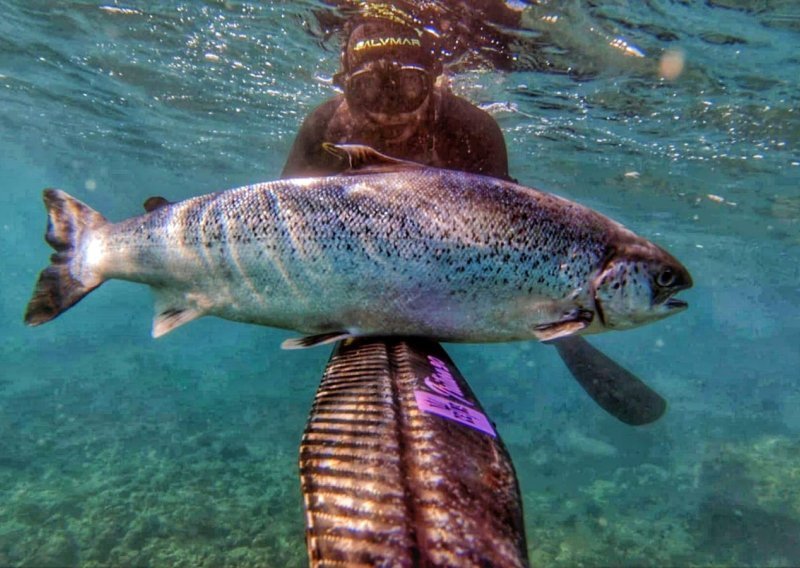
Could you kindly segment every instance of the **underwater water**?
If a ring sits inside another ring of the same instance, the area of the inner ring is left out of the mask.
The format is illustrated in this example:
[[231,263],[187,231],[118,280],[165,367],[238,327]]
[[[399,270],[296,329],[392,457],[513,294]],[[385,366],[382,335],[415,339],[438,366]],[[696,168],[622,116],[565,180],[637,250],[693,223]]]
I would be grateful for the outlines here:
[[[44,241],[43,187],[61,187],[115,221],[140,213],[144,199],[158,194],[173,200],[277,178],[302,117],[335,92],[330,80],[338,65],[338,37],[327,37],[313,14],[326,6],[316,2],[195,1],[118,2],[3,0],[0,26],[0,186],[3,263],[0,314],[0,566],[303,566],[307,563],[297,457],[300,438],[330,348],[282,352],[279,343],[294,333],[204,318],[157,340],[151,339],[152,299],[146,287],[119,281],[108,282],[58,320],[38,328],[26,328],[21,319],[35,281],[51,251]],[[800,7],[791,0],[575,1],[529,4],[531,28],[522,35],[553,68],[521,63],[511,70],[460,64],[448,72],[453,89],[496,116],[508,143],[511,172],[519,181],[594,207],[668,249],[690,269],[696,286],[680,296],[691,303],[687,312],[639,329],[590,337],[592,343],[634,372],[669,401],[668,413],[655,424],[635,428],[619,423],[596,406],[576,384],[552,348],[532,342],[447,346],[511,451],[521,485],[531,563],[546,566],[800,565],[800,51]],[[656,69],[667,56],[684,62],[683,73],[668,81]],[[616,37],[626,40],[630,52],[609,45]]]

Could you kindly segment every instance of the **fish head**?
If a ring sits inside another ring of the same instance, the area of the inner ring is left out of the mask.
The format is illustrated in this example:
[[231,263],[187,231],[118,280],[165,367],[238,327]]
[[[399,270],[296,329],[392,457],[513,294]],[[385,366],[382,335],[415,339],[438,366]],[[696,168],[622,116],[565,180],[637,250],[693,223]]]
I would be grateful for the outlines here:
[[616,248],[594,280],[593,285],[596,312],[604,327],[610,329],[628,329],[667,317],[685,309],[689,304],[674,297],[678,292],[690,288],[693,283],[689,272],[678,260],[661,248],[647,241],[634,241]]

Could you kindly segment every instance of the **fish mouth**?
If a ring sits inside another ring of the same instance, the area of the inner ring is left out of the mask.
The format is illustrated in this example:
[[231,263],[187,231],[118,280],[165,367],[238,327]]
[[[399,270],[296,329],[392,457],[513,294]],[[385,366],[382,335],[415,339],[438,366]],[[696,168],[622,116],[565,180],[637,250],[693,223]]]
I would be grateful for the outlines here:
[[693,283],[690,277],[686,271],[683,281],[680,285],[676,285],[669,289],[665,289],[656,295],[654,303],[661,306],[665,311],[672,312],[682,311],[688,307],[688,302],[675,297],[675,295],[692,287]]
[[664,303],[664,307],[670,311],[679,311],[688,308],[688,302],[675,298],[670,298]]

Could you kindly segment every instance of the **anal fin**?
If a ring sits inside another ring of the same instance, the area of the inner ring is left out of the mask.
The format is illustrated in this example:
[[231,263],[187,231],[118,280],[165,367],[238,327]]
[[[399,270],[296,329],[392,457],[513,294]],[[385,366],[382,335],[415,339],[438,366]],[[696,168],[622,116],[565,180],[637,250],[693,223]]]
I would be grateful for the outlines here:
[[152,288],[155,296],[155,315],[153,320],[152,337],[158,338],[181,326],[208,313],[199,307],[196,301],[189,301],[184,293],[168,288]]
[[281,348],[287,350],[308,348],[331,343],[353,337],[348,331],[337,331],[314,335],[288,339],[282,342]]
[[203,315],[198,310],[190,308],[169,308],[155,315],[153,323],[152,335],[155,339],[168,333],[178,327],[196,319]]

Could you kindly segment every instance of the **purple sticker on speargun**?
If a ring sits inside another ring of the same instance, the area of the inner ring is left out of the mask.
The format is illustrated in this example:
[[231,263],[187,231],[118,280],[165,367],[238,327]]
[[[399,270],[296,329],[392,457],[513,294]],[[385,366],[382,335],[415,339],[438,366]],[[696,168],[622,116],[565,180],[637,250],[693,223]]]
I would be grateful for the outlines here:
[[444,396],[458,399],[464,403],[471,406],[473,405],[470,401],[466,399],[446,364],[437,358],[429,355],[428,360],[432,367],[433,373],[424,379],[425,385],[433,391]]
[[496,438],[496,434],[488,419],[483,413],[459,402],[422,390],[417,389],[414,392],[418,408],[422,411],[427,413],[431,413],[473,428],[490,435]]

